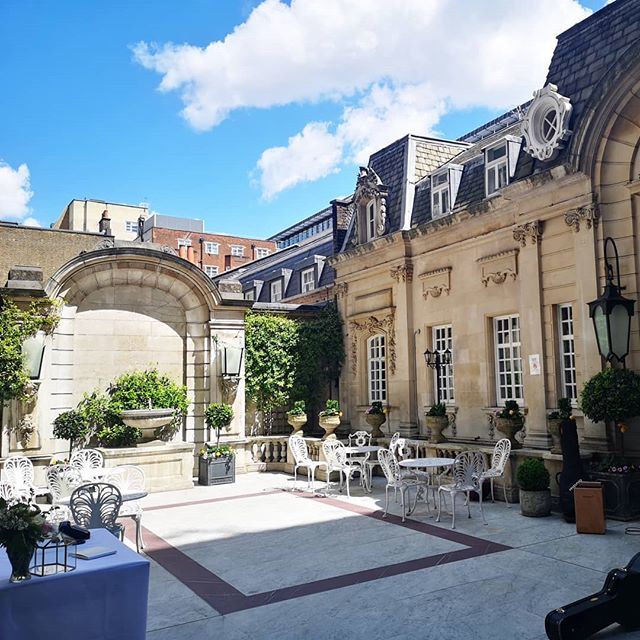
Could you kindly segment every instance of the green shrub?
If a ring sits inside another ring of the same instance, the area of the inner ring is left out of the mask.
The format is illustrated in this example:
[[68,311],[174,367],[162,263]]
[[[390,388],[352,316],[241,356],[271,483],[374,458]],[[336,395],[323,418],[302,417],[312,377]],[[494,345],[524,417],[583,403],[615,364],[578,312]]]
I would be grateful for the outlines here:
[[98,441],[101,446],[112,448],[133,447],[142,435],[141,429],[122,424],[115,424],[101,429],[97,434]]
[[437,403],[432,405],[429,410],[426,414],[426,416],[433,417],[439,417],[446,416],[446,405],[443,403]]
[[330,416],[340,416],[341,414],[339,406],[339,402],[336,400],[327,400],[326,403],[325,409],[318,414],[323,417]]
[[517,480],[521,489],[525,491],[542,491],[549,488],[550,476],[542,460],[538,458],[526,458],[517,469]]
[[69,452],[70,456],[74,445],[77,441],[85,438],[90,434],[90,429],[82,415],[78,410],[69,410],[58,415],[53,422],[53,435],[57,438],[69,441]]
[[231,422],[234,416],[234,413],[231,405],[223,403],[210,403],[205,410],[205,421],[208,426],[216,430],[216,446],[218,446],[222,428],[229,428]]
[[572,412],[572,408],[570,399],[566,398],[558,398],[558,409],[550,412],[547,417],[551,420],[566,420],[570,419]]
[[288,416],[304,416],[306,413],[306,406],[304,400],[300,400],[293,403],[292,408],[288,412]]
[[595,375],[585,383],[581,393],[581,407],[585,415],[594,422],[609,421],[617,422],[640,415],[640,376],[631,370],[607,368]]
[[523,417],[521,412],[520,407],[517,402],[512,400],[507,400],[504,408],[496,413],[496,417],[500,418],[513,419],[511,420],[520,419]]

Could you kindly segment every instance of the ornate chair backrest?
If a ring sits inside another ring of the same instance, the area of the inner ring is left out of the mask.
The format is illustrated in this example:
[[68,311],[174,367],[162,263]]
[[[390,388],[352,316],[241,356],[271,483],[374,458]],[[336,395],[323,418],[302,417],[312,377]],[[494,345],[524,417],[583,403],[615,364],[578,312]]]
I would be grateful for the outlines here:
[[298,435],[292,435],[289,439],[289,443],[295,462],[299,465],[304,464],[310,461],[306,442],[305,442],[304,438]]
[[390,451],[396,460],[402,460],[410,456],[410,451],[407,445],[407,439],[398,437],[395,441],[390,444]]
[[8,483],[12,485],[18,490],[30,490],[33,485],[34,475],[33,466],[29,458],[22,456],[10,456],[5,460],[3,474],[4,480]]
[[400,438],[400,434],[399,432],[395,432],[391,438],[390,440],[389,447],[389,451],[394,452],[397,444],[398,439]]
[[333,439],[331,440],[325,440],[322,445],[325,458],[329,466],[335,468],[341,468],[347,466],[347,456],[344,444],[338,440]]
[[104,459],[102,455],[98,450],[92,449],[81,449],[76,451],[71,455],[70,464],[73,467],[79,470],[82,475],[87,470],[98,469],[104,467]]
[[388,484],[392,486],[398,484],[401,479],[400,468],[398,462],[390,451],[382,449],[378,451],[378,461],[382,469]]
[[75,488],[82,484],[82,478],[78,470],[68,465],[55,465],[48,468],[46,472],[46,478],[47,484],[52,495],[54,504],[58,502],[61,498],[65,498],[71,494]]
[[359,446],[357,447],[365,446],[369,446],[371,442],[371,435],[367,431],[361,430],[349,435],[348,438],[349,446]]
[[508,438],[503,438],[496,443],[492,456],[491,471],[501,474],[503,473],[509,458],[511,449],[511,443]]
[[142,492],[146,490],[146,480],[144,470],[138,466],[134,465],[120,465],[116,467],[113,467],[113,471],[107,473],[105,482],[115,485],[121,492]]
[[466,451],[457,455],[454,461],[452,474],[455,487],[472,487],[472,489],[479,489],[480,483],[480,476],[485,468],[484,456],[481,452],[475,451]]
[[122,502],[120,490],[116,486],[106,483],[89,483],[78,487],[73,491],[70,501],[70,508],[74,521],[81,526],[88,528],[101,528],[112,529],[116,526],[116,522]]
[[14,486],[6,482],[0,482],[0,497],[8,502],[11,502],[18,498],[15,492]]

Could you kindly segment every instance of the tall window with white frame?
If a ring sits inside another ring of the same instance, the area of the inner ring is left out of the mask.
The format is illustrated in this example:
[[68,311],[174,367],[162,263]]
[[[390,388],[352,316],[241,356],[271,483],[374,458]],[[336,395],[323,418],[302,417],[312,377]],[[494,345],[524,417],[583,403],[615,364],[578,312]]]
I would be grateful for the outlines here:
[[281,278],[271,282],[270,285],[270,302],[276,302],[281,301],[283,296],[282,293],[282,282]]
[[450,210],[449,171],[444,171],[446,172],[432,176],[431,180],[432,202],[432,218],[437,218],[446,215]]
[[[453,364],[440,367],[440,369],[434,369],[434,387],[440,389],[440,398],[442,403],[451,404],[455,402],[454,391],[454,379]],[[453,353],[452,325],[442,325],[432,327],[432,342],[433,350],[441,353],[448,349]]]
[[507,161],[508,159],[506,142],[502,144],[485,150],[485,175],[486,195],[488,196],[498,192],[500,189],[508,184],[508,178]]
[[312,268],[306,269],[301,272],[301,292],[304,293],[315,290],[315,270],[312,266]]
[[577,401],[577,390],[573,317],[571,304],[562,304],[558,306],[558,322],[560,347],[560,367],[561,389],[562,395],[570,400],[574,406]]
[[378,334],[367,339],[368,387],[369,403],[376,401],[386,403],[387,399],[386,354],[386,340],[384,334]]
[[366,236],[365,240],[368,242],[376,237],[376,231],[375,208],[375,203],[372,199],[367,205],[366,210],[366,218],[365,223]]
[[496,372],[496,393],[498,405],[502,405],[508,400],[514,400],[519,404],[523,404],[523,372],[521,350],[519,315],[508,315],[494,318],[495,365]]

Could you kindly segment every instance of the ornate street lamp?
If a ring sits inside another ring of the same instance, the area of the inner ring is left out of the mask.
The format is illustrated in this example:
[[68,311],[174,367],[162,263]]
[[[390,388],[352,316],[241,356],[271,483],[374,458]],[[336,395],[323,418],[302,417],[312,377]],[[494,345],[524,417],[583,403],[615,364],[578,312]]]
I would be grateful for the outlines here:
[[431,350],[427,349],[424,353],[425,361],[429,368],[435,369],[436,373],[436,394],[437,404],[440,404],[441,400],[440,385],[440,371],[445,367],[450,365],[452,361],[452,354],[449,348],[443,351]]
[[[619,257],[615,242],[611,237],[606,237],[604,247],[604,253],[607,283],[601,296],[588,304],[590,317],[592,318],[599,351],[602,357],[607,361],[615,360],[624,364],[624,360],[629,352],[629,344],[631,328],[631,318],[634,313],[635,300],[627,299],[621,295],[622,287],[620,281]],[[609,244],[614,248],[617,284],[614,283],[614,275],[612,266],[607,258],[607,248]]]

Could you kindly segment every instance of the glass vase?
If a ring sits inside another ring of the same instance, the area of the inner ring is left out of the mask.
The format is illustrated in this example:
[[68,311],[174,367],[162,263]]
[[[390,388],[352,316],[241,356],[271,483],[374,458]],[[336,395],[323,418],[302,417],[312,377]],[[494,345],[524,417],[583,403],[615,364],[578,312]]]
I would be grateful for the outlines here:
[[23,543],[18,544],[10,543],[6,547],[6,551],[12,568],[12,572],[10,578],[10,583],[19,583],[31,579],[29,568],[30,562],[34,552],[34,548],[25,546]]

